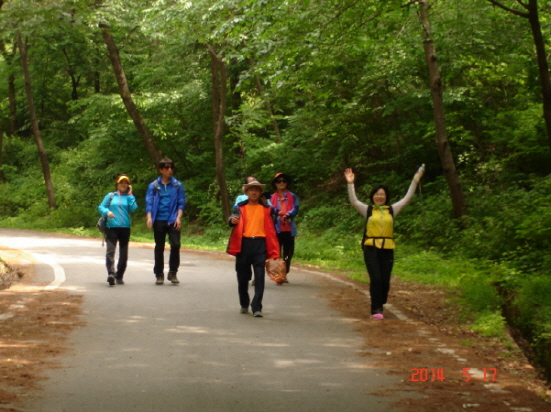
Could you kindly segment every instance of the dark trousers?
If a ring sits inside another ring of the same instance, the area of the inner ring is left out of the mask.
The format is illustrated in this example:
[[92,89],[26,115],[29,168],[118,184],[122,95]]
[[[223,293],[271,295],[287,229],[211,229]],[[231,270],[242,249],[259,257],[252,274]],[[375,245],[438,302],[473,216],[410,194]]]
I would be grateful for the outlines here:
[[127,266],[128,254],[128,248],[130,236],[130,228],[108,228],[106,238],[106,266],[108,273],[115,275],[115,251],[118,242],[119,244],[119,256],[116,273],[116,277],[122,279]]
[[383,306],[387,301],[390,285],[390,280],[394,258],[394,249],[381,249],[369,246],[364,246],[364,259],[370,280],[371,314],[383,313]]
[[[262,302],[265,284],[266,242],[264,238],[243,238],[242,243],[241,252],[236,255],[236,267],[238,286],[239,300],[242,308],[248,308],[250,303],[253,312],[262,312]],[[248,290],[248,283],[251,279],[254,271],[255,292],[251,303]]]
[[283,259],[286,263],[286,273],[289,273],[292,258],[294,254],[295,244],[295,238],[290,231],[283,232],[277,233],[277,237],[280,245],[281,251],[281,255]]
[[162,276],[164,272],[164,253],[167,234],[170,246],[169,267],[169,271],[174,272],[178,271],[180,264],[180,249],[181,245],[180,241],[181,237],[181,232],[174,227],[174,224],[169,225],[167,221],[155,221],[153,226],[155,245],[154,256],[155,260],[154,267],[154,272],[155,276]]

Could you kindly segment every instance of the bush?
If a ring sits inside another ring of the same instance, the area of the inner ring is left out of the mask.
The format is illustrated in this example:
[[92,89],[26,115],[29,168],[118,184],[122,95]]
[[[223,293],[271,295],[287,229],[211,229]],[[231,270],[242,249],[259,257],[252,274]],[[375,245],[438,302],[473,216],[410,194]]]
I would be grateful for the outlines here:
[[506,323],[505,319],[500,313],[487,311],[481,314],[471,326],[472,330],[481,335],[481,336],[490,337],[504,338],[506,335],[505,327]]

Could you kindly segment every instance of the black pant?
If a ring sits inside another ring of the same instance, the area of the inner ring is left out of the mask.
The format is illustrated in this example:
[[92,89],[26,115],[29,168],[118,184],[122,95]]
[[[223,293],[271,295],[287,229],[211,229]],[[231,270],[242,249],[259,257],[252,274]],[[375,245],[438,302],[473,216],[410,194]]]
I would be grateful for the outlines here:
[[371,314],[383,313],[383,306],[387,301],[390,285],[390,279],[393,265],[394,253],[394,249],[381,249],[370,246],[363,246],[364,255],[364,259],[370,280]]
[[174,224],[169,225],[167,221],[155,221],[153,226],[155,245],[154,258],[155,256],[154,271],[155,276],[162,276],[164,272],[164,253],[167,234],[168,236],[169,244],[170,244],[169,267],[169,271],[174,272],[178,271],[180,264],[180,249],[181,245],[180,241],[181,237],[181,232],[175,228]]
[[122,279],[127,266],[128,254],[128,247],[130,235],[130,228],[108,228],[106,238],[106,266],[108,273],[115,275],[115,259],[114,259],[117,242],[119,243],[119,257],[117,265],[116,277]]
[[289,273],[292,258],[294,254],[295,244],[295,238],[290,231],[283,232],[277,233],[277,237],[280,245],[281,251],[281,256],[286,263],[286,273]]
[[[266,243],[265,238],[243,238],[242,243],[241,252],[236,255],[236,267],[238,286],[239,300],[242,308],[248,308],[250,303],[253,312],[262,312],[262,302],[265,284]],[[255,286],[255,294],[251,303],[248,290],[248,283],[252,278],[251,265],[254,272]]]

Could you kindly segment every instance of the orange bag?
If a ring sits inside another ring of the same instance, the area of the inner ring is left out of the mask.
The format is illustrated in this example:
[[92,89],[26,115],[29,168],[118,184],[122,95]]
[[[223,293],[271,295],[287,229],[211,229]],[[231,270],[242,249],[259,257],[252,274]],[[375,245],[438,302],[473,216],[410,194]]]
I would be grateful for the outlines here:
[[266,260],[266,271],[268,275],[271,280],[276,282],[280,287],[286,279],[286,262],[279,258],[274,259]]

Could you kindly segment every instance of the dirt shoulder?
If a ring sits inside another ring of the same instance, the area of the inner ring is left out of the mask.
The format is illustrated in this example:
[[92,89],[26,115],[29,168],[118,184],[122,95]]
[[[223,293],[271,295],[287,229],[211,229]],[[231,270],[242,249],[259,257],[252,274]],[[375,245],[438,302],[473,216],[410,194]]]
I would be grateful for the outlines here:
[[11,269],[1,274],[0,285],[12,287],[0,291],[0,411],[18,412],[31,392],[39,390],[44,379],[46,370],[60,366],[57,360],[60,354],[68,350],[67,339],[72,329],[85,325],[80,318],[82,297],[63,290],[47,291],[33,283],[33,259],[30,255],[11,249],[0,248],[0,255]]
[[379,366],[402,379],[398,387],[376,393],[383,396],[397,397],[398,392],[411,393],[411,397],[400,398],[395,405],[405,411],[441,412],[445,404],[446,411],[477,411],[492,412],[525,411],[544,412],[551,411],[551,386],[538,376],[538,372],[532,367],[512,339],[503,342],[498,339],[479,337],[460,322],[460,312],[453,303],[453,297],[450,293],[438,288],[401,281],[395,278],[392,283],[389,301],[396,310],[385,313],[385,321],[370,320],[368,291],[369,285],[355,282],[355,288],[331,285],[328,289],[327,296],[333,306],[340,311],[354,323],[364,340],[364,355],[376,361]]
[[[400,383],[396,388],[381,390],[378,395],[396,398],[397,410],[430,412],[442,410],[443,406],[450,412],[462,410],[493,412],[522,411],[551,412],[551,404],[543,399],[551,399],[551,388],[538,375],[512,341],[504,343],[497,340],[477,336],[459,322],[459,312],[450,301],[450,295],[443,290],[394,279],[389,301],[395,309],[385,314],[385,321],[371,321],[369,311],[368,285],[351,281],[342,275],[332,274],[332,276],[354,283],[354,288],[327,280],[327,292],[323,295],[363,337],[363,355],[375,360],[378,365],[397,377]],[[0,408],[0,412],[20,412],[28,395],[40,389],[48,369],[59,367],[59,355],[69,350],[67,339],[72,329],[85,326],[81,316],[82,296],[63,290],[46,291],[33,283],[33,257],[18,251],[0,248],[0,256],[14,270],[0,277],[15,280],[10,289],[0,290]],[[194,253],[207,253],[218,259],[225,259],[226,255],[215,252],[188,251]],[[398,393],[412,394],[404,397]],[[292,283],[283,287],[294,287]]]

